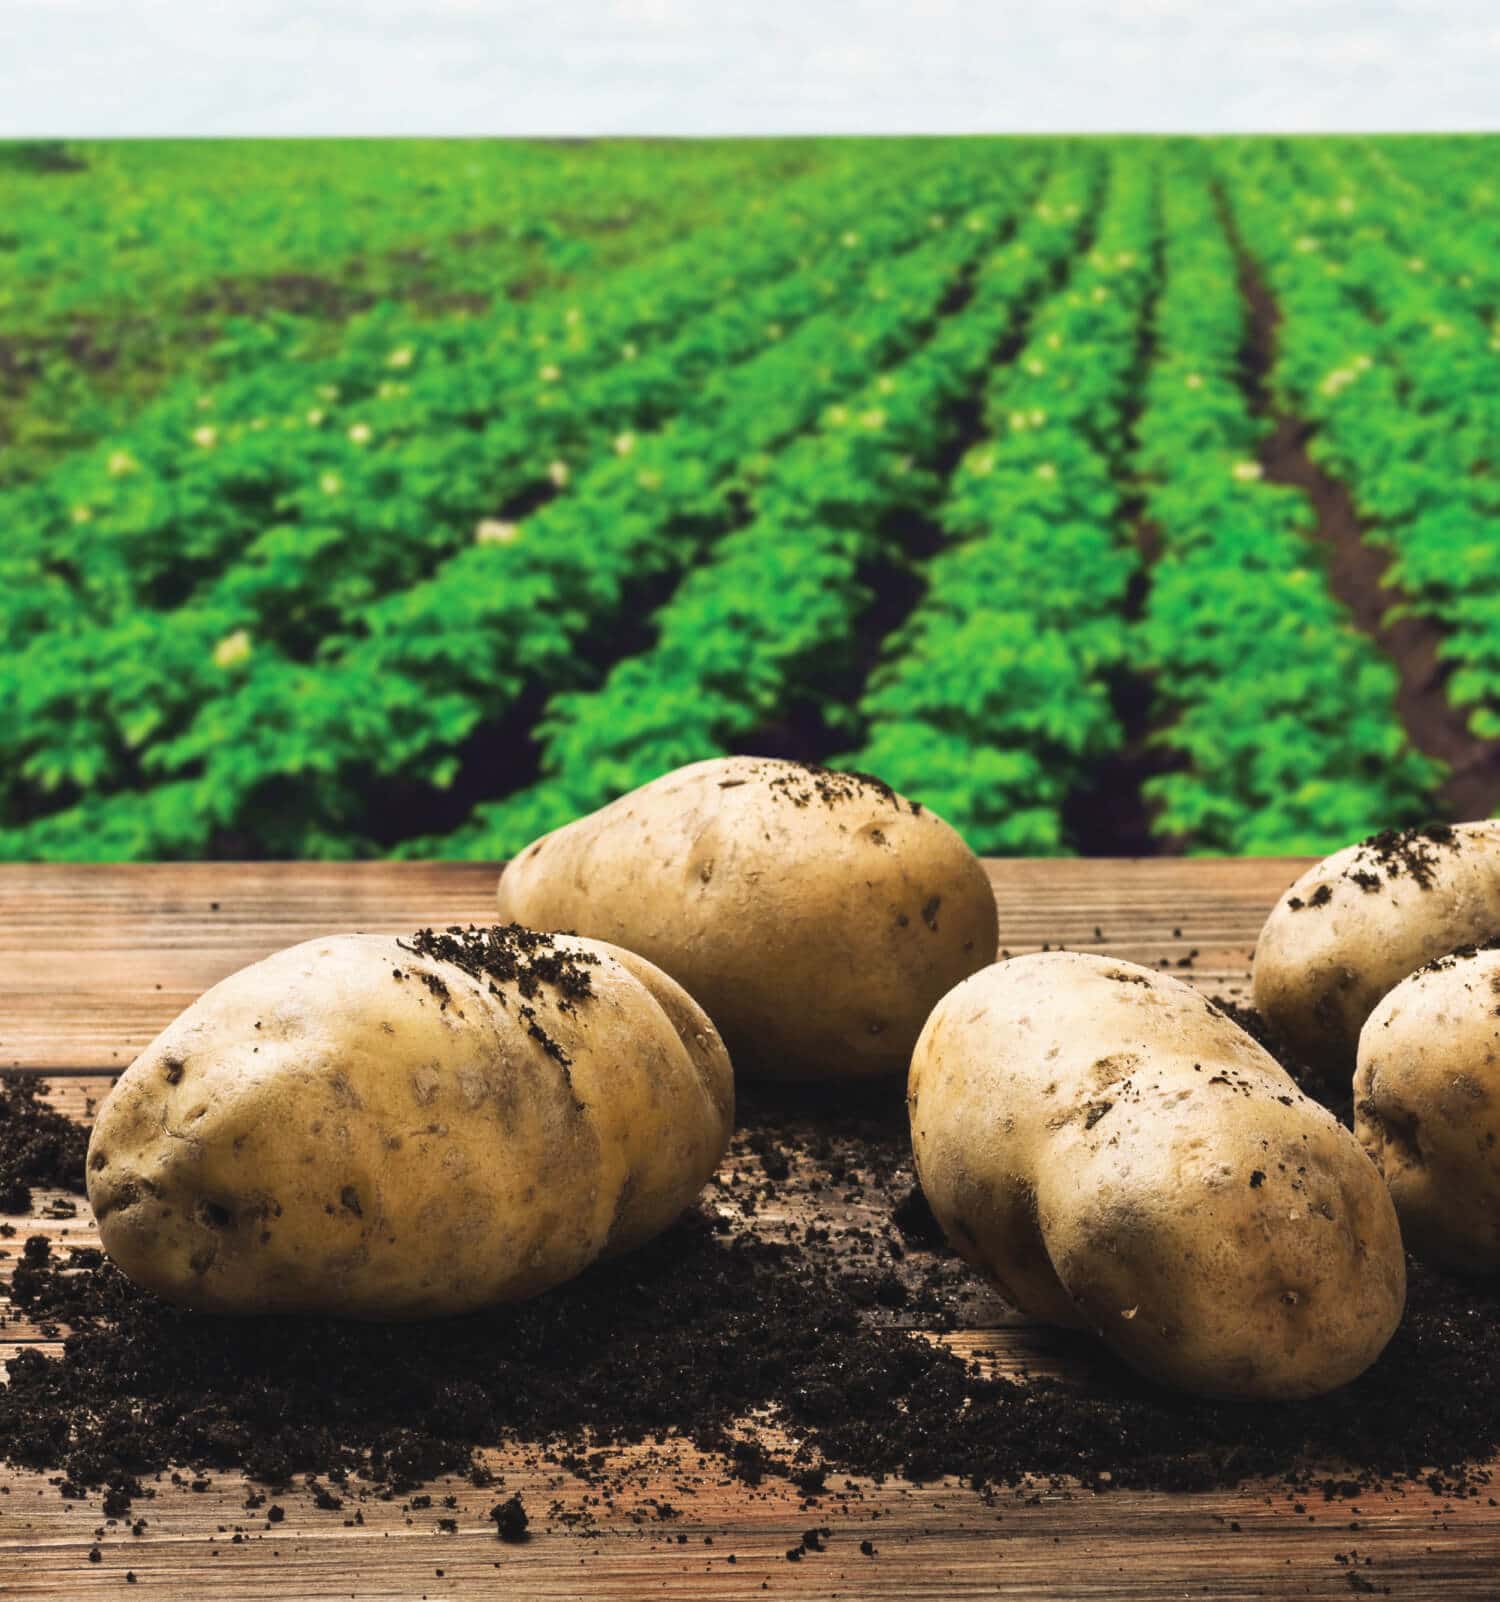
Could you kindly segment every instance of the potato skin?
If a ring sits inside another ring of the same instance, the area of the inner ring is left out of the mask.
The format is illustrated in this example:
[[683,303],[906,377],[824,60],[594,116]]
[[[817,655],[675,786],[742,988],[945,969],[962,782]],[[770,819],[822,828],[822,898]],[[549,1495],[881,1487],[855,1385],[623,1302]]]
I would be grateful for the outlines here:
[[1408,1248],[1417,1256],[1464,1274],[1485,1275],[1500,1271],[1500,950],[1481,950],[1443,958],[1394,986],[1374,1009],[1361,1032],[1354,1085],[1355,1133],[1384,1177],[1392,1195]]
[[549,951],[580,955],[590,993],[572,998],[558,985],[495,980],[381,935],[341,935],[305,942],[231,975],[190,1006],[130,1065],[100,1109],[90,1142],[86,1180],[106,1251],[134,1281],[187,1308],[224,1313],[309,1312],[392,1321],[451,1314],[536,1294],[660,1232],[690,1203],[726,1150],[733,1115],[732,1068],[713,1025],[673,981],[636,957],[584,939],[546,941]]
[[[1253,969],[1253,1003],[1283,1041],[1328,1087],[1346,1086],[1353,1072],[1361,1027],[1381,997],[1421,965],[1462,945],[1484,941],[1500,931],[1500,821],[1485,820],[1423,830],[1392,831],[1341,850],[1308,870],[1288,889],[1269,916],[1257,944]],[[1403,859],[1416,856],[1416,873]]]
[[958,1252],[991,1275],[1016,1306],[1047,1322],[1089,1328],[1135,1368],[1162,1384],[1219,1398],[1280,1399],[1319,1395],[1356,1377],[1378,1356],[1399,1322],[1405,1298],[1405,1265],[1395,1213],[1379,1176],[1347,1130],[1301,1092],[1270,1055],[1187,985],[1143,967],[1094,955],[1058,952],[1002,961],[962,983],[934,1009],[913,1056],[908,1092],[916,1170],[933,1212]]
[[841,1079],[903,1072],[927,1012],[953,984],[994,959],[998,939],[995,900],[983,867],[953,828],[876,781],[773,759],[730,756],[683,767],[532,843],[502,872],[498,893],[501,916],[540,928],[573,929],[639,952],[675,977],[715,1019],[739,1070],[782,1079]]

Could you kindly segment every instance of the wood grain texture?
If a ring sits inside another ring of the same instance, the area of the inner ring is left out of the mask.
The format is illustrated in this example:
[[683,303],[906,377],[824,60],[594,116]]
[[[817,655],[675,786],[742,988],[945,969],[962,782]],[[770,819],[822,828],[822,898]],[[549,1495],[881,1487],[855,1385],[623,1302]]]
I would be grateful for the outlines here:
[[[409,933],[419,926],[494,921],[497,865],[401,863],[233,864],[192,863],[98,866],[0,865],[0,1066],[52,1070],[120,1069],[209,984],[281,947],[340,930]],[[988,864],[999,907],[1001,945],[1014,952],[1061,944],[1151,963],[1177,961],[1198,950],[1190,975],[1220,989],[1245,982],[1251,948],[1267,909],[1307,863],[1286,859],[999,860]]]
[[497,867],[477,864],[194,864],[94,866],[0,865],[0,1065],[51,1069],[122,1068],[175,1015],[218,979],[283,947],[330,932],[361,930],[408,933],[419,926],[494,921]]
[[[952,1484],[833,1482],[843,1494],[811,1505],[782,1482],[751,1489],[725,1475],[722,1464],[681,1445],[670,1453],[648,1446],[611,1454],[631,1471],[609,1507],[535,1448],[511,1447],[486,1459],[532,1511],[534,1537],[522,1546],[501,1546],[486,1515],[495,1495],[457,1479],[432,1485],[433,1508],[372,1497],[324,1512],[299,1491],[279,1496],[287,1521],[271,1525],[237,1476],[216,1476],[198,1493],[165,1482],[133,1511],[148,1521],[140,1537],[90,1504],[62,1500],[46,1477],[0,1468],[0,1596],[20,1602],[127,1595],[181,1599],[414,1599],[418,1598],[699,1599],[1053,1599],[1057,1602],[1388,1596],[1413,1602],[1500,1602],[1500,1512],[1484,1498],[1447,1502],[1421,1489],[1365,1495],[1352,1503],[1296,1498],[1271,1485],[1195,1495],[1030,1487],[986,1497]],[[55,1073],[51,1101],[83,1120],[121,1066],[208,983],[280,946],[341,928],[400,930],[489,918],[495,870],[485,865],[390,865],[0,868],[0,1061]],[[1252,944],[1268,907],[1305,864],[1289,861],[996,862],[990,865],[1007,950],[1066,945],[1171,967],[1213,992],[1244,987]],[[996,1297],[977,1297],[959,1330],[927,1334],[997,1373],[1050,1373],[1086,1384],[1088,1357],[1019,1317]],[[811,1197],[795,1153],[782,1197],[739,1226],[772,1235],[839,1208],[856,1224],[859,1205]],[[41,1194],[14,1238],[0,1240],[1,1275],[28,1233],[45,1232],[61,1245],[97,1242],[90,1217],[41,1218],[55,1197]],[[12,1313],[0,1327],[0,1359],[60,1342]],[[787,1561],[805,1529],[830,1526],[826,1551]],[[656,1516],[660,1500],[680,1510],[668,1521]],[[440,1532],[437,1517],[456,1518],[457,1533]]]

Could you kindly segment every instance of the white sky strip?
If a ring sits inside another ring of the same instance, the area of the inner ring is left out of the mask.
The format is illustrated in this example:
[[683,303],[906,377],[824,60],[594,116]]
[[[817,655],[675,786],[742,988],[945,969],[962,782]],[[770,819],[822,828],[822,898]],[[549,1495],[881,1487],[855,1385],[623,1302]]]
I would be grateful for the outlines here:
[[798,0],[361,0],[0,0],[0,135],[532,135],[1142,131],[1495,130],[1500,124],[1500,10],[1489,0],[1292,0],[1235,6],[1212,0]]

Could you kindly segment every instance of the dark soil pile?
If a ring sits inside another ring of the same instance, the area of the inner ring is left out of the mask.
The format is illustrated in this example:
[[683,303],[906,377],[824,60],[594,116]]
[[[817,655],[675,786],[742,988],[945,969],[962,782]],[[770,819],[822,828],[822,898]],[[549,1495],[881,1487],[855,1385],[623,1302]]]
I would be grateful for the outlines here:
[[16,1073],[0,1074],[0,1213],[21,1213],[31,1208],[33,1187],[83,1192],[88,1129],[60,1114],[40,1099],[46,1088],[32,1076]]
[[[180,1313],[135,1288],[91,1249],[55,1255],[41,1236],[29,1239],[13,1276],[14,1302],[33,1319],[70,1327],[62,1356],[22,1351],[0,1396],[0,1456],[62,1475],[65,1495],[106,1487],[106,1511],[122,1513],[147,1477],[173,1465],[243,1470],[274,1486],[315,1475],[322,1494],[405,1490],[448,1470],[475,1474],[474,1450],[512,1440],[532,1443],[585,1479],[610,1484],[609,1445],[652,1442],[669,1454],[674,1436],[723,1455],[730,1472],[749,1482],[782,1475],[817,1496],[828,1473],[958,1475],[980,1486],[1075,1475],[1088,1485],[1206,1488],[1268,1474],[1295,1488],[1351,1491],[1374,1482],[1420,1476],[1455,1494],[1475,1493],[1484,1479],[1467,1468],[1500,1446],[1500,1294],[1413,1266],[1408,1318],[1379,1363],[1355,1385],[1315,1402],[1270,1407],[1210,1403],[1156,1391],[1085,1338],[1056,1336],[1086,1358],[1087,1384],[985,1378],[910,1327],[974,1326],[999,1309],[990,1291],[945,1249],[911,1180],[899,1089],[868,1093],[746,1092],[734,1163],[692,1215],[647,1248],[522,1306],[430,1325],[381,1327],[305,1319],[232,1320]],[[770,1450],[742,1420],[765,1409],[800,1447]]]

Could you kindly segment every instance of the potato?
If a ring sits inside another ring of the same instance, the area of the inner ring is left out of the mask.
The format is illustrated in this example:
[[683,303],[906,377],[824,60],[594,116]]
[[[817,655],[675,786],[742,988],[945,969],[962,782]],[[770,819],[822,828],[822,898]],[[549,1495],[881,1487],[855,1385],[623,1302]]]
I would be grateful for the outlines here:
[[1376,1003],[1396,984],[1432,958],[1500,933],[1500,820],[1385,832],[1334,854],[1301,876],[1280,899],[1264,926],[1254,957],[1253,1002],[1284,1043],[1328,1086],[1347,1087],[1354,1070],[1360,1030]]
[[217,1313],[317,1312],[363,1319],[420,1319],[534,1295],[662,1231],[692,1200],[724,1154],[732,1123],[732,1066],[711,1021],[673,981],[636,955],[593,942],[501,928],[413,936],[340,935],[302,943],[227,977],[188,1008],[129,1066],[100,1109],[88,1149],[87,1187],[106,1251],[135,1282],[187,1307]]
[[1319,1394],[1351,1380],[1376,1359],[1399,1322],[1405,1297],[1404,1258],[1394,1209],[1378,1174],[1348,1130],[1303,1094],[1268,1053],[1188,985],[1149,969],[1095,955],[1057,952],[1002,961],[958,985],[932,1013],[913,1056],[908,1095],[916,1168],[932,1210],[958,1252],[993,1277],[1008,1300],[1044,1322],[1090,1329],[1134,1367],[1164,1385],[1223,1398],[1296,1398]]
[[1431,963],[1392,988],[1374,1009],[1361,1032],[1354,1085],[1355,1132],[1385,1178],[1397,1209],[1405,1241],[1414,1254],[1465,1274],[1489,1274],[1500,1269],[1500,950],[1469,948]]
[[532,843],[503,871],[498,893],[501,916],[541,928],[571,929],[636,950],[674,976],[714,1018],[738,1067],[778,1079],[838,1079],[903,1072],[927,1012],[954,983],[995,959],[997,908],[983,867],[954,829],[874,778],[769,759],[731,756],[685,766]]

